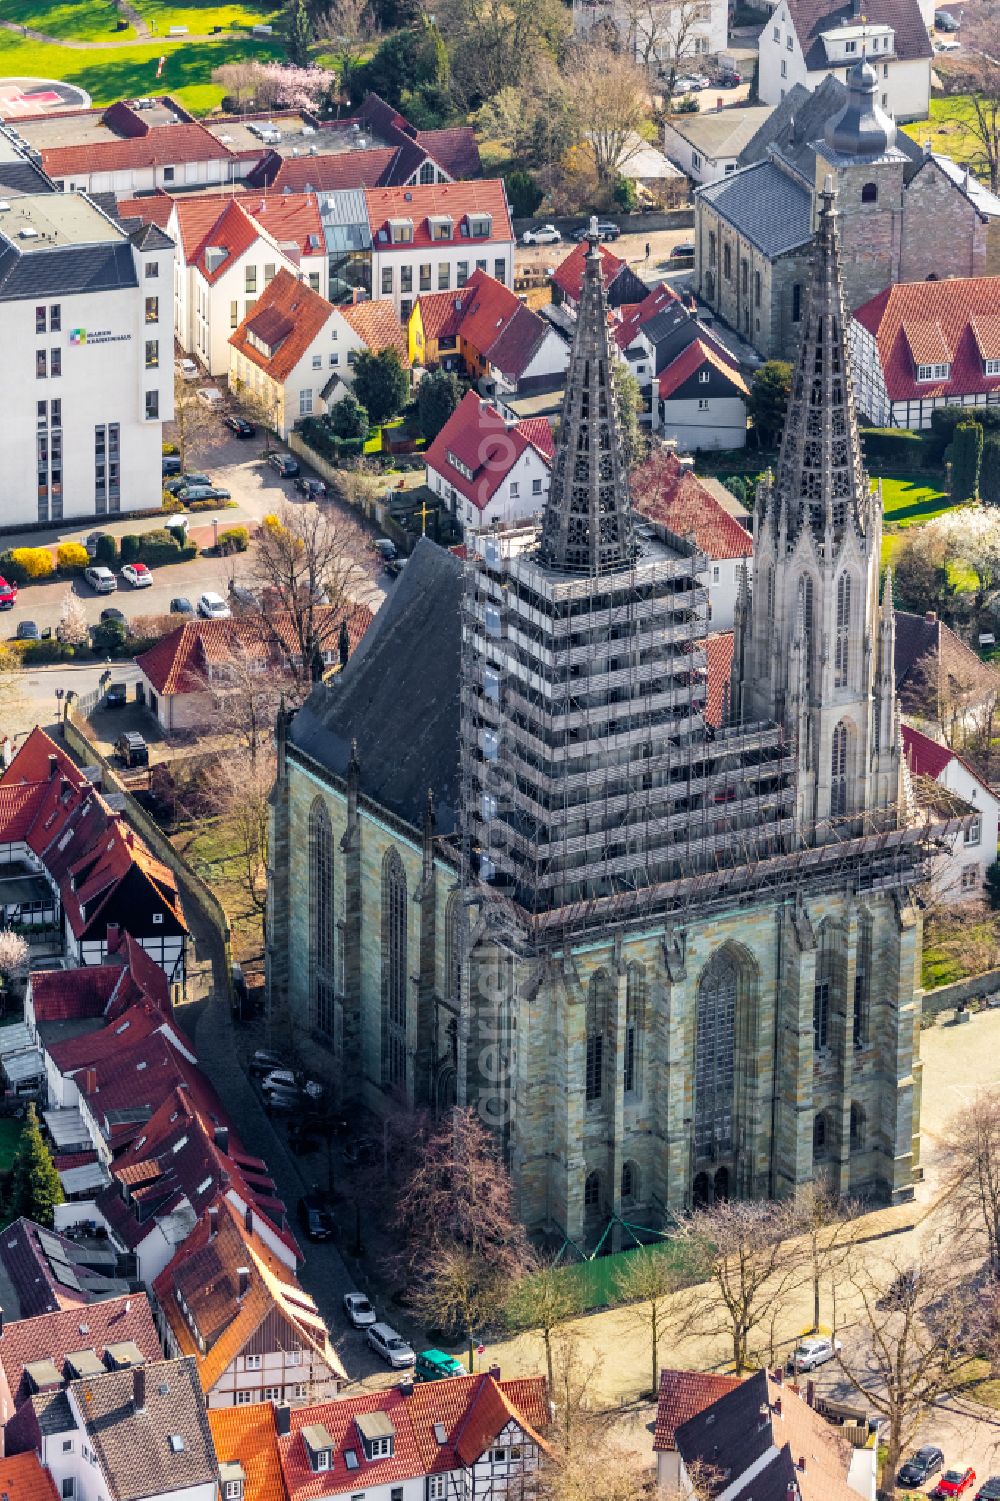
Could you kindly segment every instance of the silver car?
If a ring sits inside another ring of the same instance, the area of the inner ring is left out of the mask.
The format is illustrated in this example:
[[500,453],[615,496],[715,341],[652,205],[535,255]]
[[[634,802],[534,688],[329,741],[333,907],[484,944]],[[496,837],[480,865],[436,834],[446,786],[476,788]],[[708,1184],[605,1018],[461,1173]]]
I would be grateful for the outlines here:
[[369,1345],[394,1369],[409,1367],[415,1365],[415,1352],[390,1325],[383,1323],[374,1323],[368,1330],[367,1336]]
[[353,1291],[345,1294],[343,1298],[343,1304],[346,1315],[351,1324],[356,1328],[368,1328],[374,1326],[377,1321],[377,1316],[368,1298],[359,1292]]

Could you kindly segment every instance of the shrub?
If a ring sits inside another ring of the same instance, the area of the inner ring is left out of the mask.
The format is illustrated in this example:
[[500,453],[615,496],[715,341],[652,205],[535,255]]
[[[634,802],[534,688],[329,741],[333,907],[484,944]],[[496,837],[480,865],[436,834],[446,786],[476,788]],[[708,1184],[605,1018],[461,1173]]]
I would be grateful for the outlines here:
[[[92,633],[92,641],[94,652],[102,656],[109,656],[120,655],[125,642],[127,631],[122,621],[110,620],[102,623],[95,627]],[[38,643],[44,645],[49,643]]]
[[203,499],[188,502],[186,509],[191,513],[213,510],[235,508],[236,502],[229,500],[221,500]]
[[49,639],[20,644],[21,655],[25,665],[32,664],[41,665],[73,660],[78,657],[86,654],[86,648],[61,641],[54,636]]
[[994,506],[1000,505],[1000,438],[991,436],[984,442],[980,473],[980,496],[983,501]]
[[624,213],[634,213],[638,206],[638,193],[634,181],[621,175],[615,184],[613,195],[616,206]]
[[50,549],[45,547],[17,548],[12,550],[10,555],[11,561],[22,569],[26,580],[37,580],[51,577],[55,567]]
[[220,533],[218,540],[219,548],[224,552],[243,552],[247,550],[249,543],[249,533],[247,527],[234,527]]
[[952,446],[951,495],[957,501],[978,499],[978,492],[983,442],[983,427],[975,422],[968,422],[956,426]]
[[543,194],[532,175],[527,170],[517,169],[506,175],[505,182],[511,211],[515,218],[530,218],[536,213],[543,199]]
[[112,567],[118,562],[118,543],[114,535],[109,533],[102,533],[97,542],[96,549],[96,562]]
[[926,455],[926,446],[921,434],[905,429],[884,429],[871,428],[860,431],[866,459],[883,459],[907,467],[921,466]]
[[949,406],[933,410],[931,417],[931,432],[925,439],[935,462],[940,462],[945,450],[953,440],[955,429],[960,425],[973,421],[986,431],[1000,430],[1000,407],[965,408],[958,406]]
[[162,454],[166,456],[176,455],[179,451],[177,446],[174,442],[167,441],[162,442]]
[[137,561],[140,557],[141,537],[137,534],[123,534],[120,543],[120,557],[123,564]]
[[60,571],[66,573],[77,573],[89,565],[89,558],[86,548],[82,545],[77,543],[64,543],[57,546],[57,565]]
[[339,439],[367,438],[369,427],[368,413],[352,394],[348,393],[338,401],[334,403],[327,419],[331,435]]
[[185,509],[184,502],[174,495],[167,491],[163,491],[161,510],[168,513],[174,513],[183,511]]
[[425,375],[419,384],[416,404],[417,408],[417,421],[424,440],[432,441],[441,431],[457,407],[461,398],[461,392],[458,381],[454,373],[439,369]]

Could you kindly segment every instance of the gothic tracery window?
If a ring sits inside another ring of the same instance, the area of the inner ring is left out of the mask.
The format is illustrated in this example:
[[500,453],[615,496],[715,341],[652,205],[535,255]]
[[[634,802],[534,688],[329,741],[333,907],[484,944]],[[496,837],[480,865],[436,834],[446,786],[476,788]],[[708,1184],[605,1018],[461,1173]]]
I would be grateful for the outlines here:
[[336,921],[334,903],[334,849],[333,832],[328,810],[322,798],[317,797],[311,806],[308,827],[309,863],[310,959],[311,1020],[314,1026],[326,1036],[334,1036],[335,1000],[335,949]]
[[641,1058],[644,1024],[645,1000],[645,968],[639,963],[630,963],[627,973],[626,1018],[624,1045],[624,1076],[623,1083],[625,1093],[637,1096],[641,1093],[642,1082],[641,1073]]
[[604,1082],[604,1058],[605,1038],[608,1024],[611,982],[607,971],[602,968],[593,975],[588,989],[585,1082],[586,1103],[594,1105],[600,1102],[603,1096]]
[[848,765],[849,733],[847,724],[842,720],[834,729],[831,750],[831,778],[830,809],[832,818],[846,815],[848,804]]
[[813,682],[814,634],[814,586],[812,576],[803,575],[799,583],[799,597],[803,630],[803,648],[805,655],[806,690],[811,692]]
[[836,612],[835,659],[835,687],[845,687],[848,681],[851,605],[851,579],[849,574],[845,572],[840,575],[837,586]]
[[464,916],[461,892],[455,891],[449,896],[445,913],[445,973],[444,978],[446,999],[453,1000],[459,997],[461,989],[462,963],[462,925]]
[[707,966],[699,983],[697,1007],[695,1067],[695,1158],[711,1160],[732,1151],[735,1073],[735,1038],[736,1010],[740,979],[739,963],[734,955],[722,949]]
[[863,913],[859,920],[853,1004],[853,1044],[856,1050],[863,1048],[868,1041],[869,1011],[872,953],[872,923],[869,914]]
[[407,885],[405,873],[398,851],[394,848],[388,851],[383,861],[381,918],[382,938],[382,1072],[384,1085],[404,1087],[406,1082],[407,971]]

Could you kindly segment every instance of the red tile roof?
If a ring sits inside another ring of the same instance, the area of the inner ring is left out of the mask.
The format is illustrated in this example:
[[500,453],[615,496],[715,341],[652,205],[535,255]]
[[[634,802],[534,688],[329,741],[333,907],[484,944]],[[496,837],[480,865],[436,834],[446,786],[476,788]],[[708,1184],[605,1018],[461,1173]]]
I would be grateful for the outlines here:
[[[1000,376],[984,375],[984,360],[1000,357],[997,353],[1000,324],[1000,277],[981,277],[893,285],[854,311],[854,318],[875,340],[889,400],[945,398],[1000,392]],[[916,364],[951,364],[948,380],[917,381]]]
[[734,640],[732,632],[713,633],[705,638],[704,645],[707,661],[707,686],[704,716],[707,723],[717,728],[722,724],[729,690]]
[[120,218],[138,218],[147,224],[154,224],[165,231],[174,207],[174,199],[162,189],[157,189],[155,193],[138,198],[118,198],[117,203],[117,211]]
[[723,358],[713,346],[700,339],[695,339],[661,372],[658,382],[659,397],[666,401],[705,364],[709,364],[720,374],[740,393],[745,396],[749,394],[745,381],[736,366]]
[[130,171],[152,166],[181,165],[191,162],[229,160],[231,153],[201,124],[193,122],[155,127],[142,136],[123,138],[112,136],[105,140],[42,149],[42,166],[49,175],[58,178],[82,174]]
[[362,340],[369,351],[377,353],[386,348],[395,348],[403,364],[409,366],[407,338],[392,299],[375,299],[354,304],[345,304],[338,309],[342,317]]
[[456,180],[475,178],[481,176],[482,166],[479,148],[473,128],[469,126],[457,126],[447,128],[417,132],[416,144],[435,160],[449,176]]
[[675,1450],[675,1431],[691,1418],[703,1411],[718,1399],[740,1384],[740,1378],[730,1375],[684,1370],[663,1369],[660,1374],[655,1433],[653,1447],[655,1452]]
[[[453,487],[481,511],[486,509],[497,490],[505,481],[512,468],[529,446],[535,448],[548,463],[551,457],[541,447],[541,434],[527,435],[522,424],[510,425],[494,406],[470,390],[427,450],[425,457],[427,466],[444,476]],[[462,463],[463,469],[457,468],[449,454]]]
[[904,722],[901,727],[901,732],[904,758],[912,773],[938,779],[953,761],[958,763],[993,799],[998,795],[990,785],[963,756]]
[[[512,1417],[543,1446],[549,1417],[543,1377],[497,1382],[486,1374],[449,1378],[440,1382],[417,1383],[411,1396],[405,1398],[398,1388],[291,1410],[291,1434],[278,1440],[285,1483],[291,1501],[349,1492],[460,1468],[475,1461]],[[375,1411],[387,1414],[395,1427],[394,1454],[389,1457],[367,1461],[354,1419]],[[312,1424],[324,1425],[334,1442],[332,1470],[318,1474],[311,1469],[301,1430]],[[343,1456],[346,1447],[356,1450],[359,1468],[348,1471]],[[445,1443],[438,1443],[434,1430],[437,1423],[445,1429]]]
[[0,1341],[0,1363],[16,1406],[30,1394],[21,1380],[24,1366],[38,1360],[50,1358],[61,1372],[68,1354],[85,1349],[92,1350],[102,1359],[106,1346],[128,1341],[135,1342],[149,1361],[163,1358],[146,1293],[138,1292],[90,1304],[85,1309],[75,1308],[6,1323]]
[[[284,382],[334,315],[335,309],[320,295],[283,268],[265,288],[251,311],[230,338],[231,346],[278,383]],[[266,341],[273,352],[269,357],[250,343],[251,332]]]
[[42,1465],[36,1452],[31,1451],[20,1454],[0,1458],[0,1493],[11,1501],[58,1501],[59,1494],[49,1469]]
[[[211,284],[217,280],[253,246],[260,237],[260,231],[257,225],[237,202],[231,201],[218,215],[201,244],[194,258],[194,263],[205,280]],[[221,261],[209,262],[209,250],[220,250],[226,253]]]
[[239,1462],[245,1474],[244,1501],[288,1501],[281,1468],[273,1403],[268,1402],[228,1408],[208,1408],[208,1418],[219,1463]]
[[752,556],[753,538],[701,483],[693,471],[682,466],[673,453],[658,451],[630,476],[630,482],[635,505],[643,516],[682,537],[692,537],[699,549],[715,562]]
[[421,324],[425,339],[437,341],[444,337],[456,337],[461,327],[465,298],[465,289],[455,292],[424,293],[418,298],[416,306],[420,309]]
[[644,323],[671,304],[681,300],[667,283],[661,283],[650,291],[647,297],[638,303],[624,305],[618,309],[619,319],[613,331],[616,342],[621,350],[629,348],[637,336]]
[[69,970],[35,971],[30,976],[31,999],[36,1023],[106,1016],[110,1019],[120,1016],[126,1007],[141,999],[147,1000],[165,1014],[170,1014],[169,983],[162,969],[129,934],[122,934],[116,947],[104,964],[83,966]]
[[[415,186],[408,188],[377,188],[364,190],[374,249],[381,253],[396,251],[409,252],[436,244],[465,247],[473,260],[476,247],[514,240],[503,182],[499,178],[479,181]],[[413,239],[402,245],[391,245],[387,223],[391,219],[410,219],[413,225]],[[492,220],[490,237],[482,240],[471,239],[468,234],[468,215],[489,214]],[[446,241],[432,241],[427,216],[449,216],[452,221],[452,234]]]
[[543,417],[523,418],[517,425],[520,433],[551,463],[554,458],[554,434],[548,419]]
[[[555,270],[552,281],[574,303],[580,299],[584,273],[584,263],[589,250],[589,242],[583,241],[578,244]],[[603,244],[599,244],[598,249],[601,260],[602,277],[606,291],[611,284],[627,266],[627,262],[610,250]]]

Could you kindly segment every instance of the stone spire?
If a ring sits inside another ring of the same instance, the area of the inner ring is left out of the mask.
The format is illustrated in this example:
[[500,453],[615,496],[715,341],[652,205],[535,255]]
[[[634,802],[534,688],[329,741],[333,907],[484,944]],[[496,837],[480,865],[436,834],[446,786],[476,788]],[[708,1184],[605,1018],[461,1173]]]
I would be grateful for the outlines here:
[[613,372],[615,361],[611,348],[596,220],[591,220],[575,336],[568,371],[550,488],[544,512],[540,556],[545,565],[568,573],[596,576],[629,566],[635,554],[633,520],[616,403]]
[[810,528],[819,547],[838,545],[847,527],[853,525],[862,536],[867,530],[870,510],[869,483],[863,467],[846,343],[846,317],[840,273],[839,244],[832,181],[828,175],[820,197],[821,209],[812,258],[812,275],[805,302],[801,340],[789,400],[775,480],[765,499],[765,517],[777,533],[783,526],[791,544],[804,528]]

